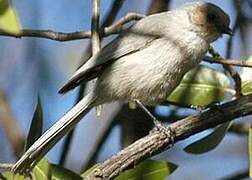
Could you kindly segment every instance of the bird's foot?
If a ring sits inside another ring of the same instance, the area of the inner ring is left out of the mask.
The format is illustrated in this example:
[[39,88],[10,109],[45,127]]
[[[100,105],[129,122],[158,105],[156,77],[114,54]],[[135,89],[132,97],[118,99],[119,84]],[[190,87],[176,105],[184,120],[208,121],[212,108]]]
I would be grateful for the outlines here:
[[169,141],[172,146],[174,145],[175,133],[171,128],[172,127],[166,126],[160,122],[160,121],[156,119],[156,117],[152,115],[152,114],[139,100],[135,100],[136,104],[146,113],[148,114],[146,115],[149,115],[151,119],[152,119],[155,126],[153,130],[149,133],[152,133],[156,131],[158,131],[165,135],[169,140]]
[[168,138],[171,145],[172,146],[174,145],[175,139],[175,133],[173,129],[169,126],[167,126],[162,123],[156,119],[153,121],[155,126],[153,130],[150,132],[152,133],[156,131],[158,131],[165,135]]

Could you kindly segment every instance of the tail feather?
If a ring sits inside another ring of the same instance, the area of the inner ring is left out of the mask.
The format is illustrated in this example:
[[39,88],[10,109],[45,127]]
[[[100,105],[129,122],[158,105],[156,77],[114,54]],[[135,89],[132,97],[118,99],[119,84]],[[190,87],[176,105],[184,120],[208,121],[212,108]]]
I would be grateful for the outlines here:
[[50,149],[53,146],[65,135],[67,131],[71,130],[81,119],[83,117],[91,110],[95,103],[95,98],[92,93],[91,93],[86,96],[68,112],[50,128],[30,147],[16,163],[12,168],[12,172],[17,173],[22,173],[27,172],[27,169],[31,169]]
[[81,75],[83,74],[78,74],[80,75],[74,76],[64,85],[64,86],[59,89],[58,93],[63,94],[64,94],[78,86],[82,81],[81,80]]

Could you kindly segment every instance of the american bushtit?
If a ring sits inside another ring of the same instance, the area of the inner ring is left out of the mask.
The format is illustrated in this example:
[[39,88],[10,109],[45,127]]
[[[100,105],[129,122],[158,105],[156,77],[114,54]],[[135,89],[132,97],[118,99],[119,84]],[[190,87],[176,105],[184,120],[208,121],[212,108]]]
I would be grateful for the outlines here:
[[151,15],[142,19],[119,36],[87,61],[71,78],[68,83],[61,88],[59,92],[64,93],[80,84],[82,82],[97,78],[95,84],[94,91],[90,93],[86,96],[38,139],[24,154],[18,161],[13,168],[13,172],[23,172],[37,161],[63,136],[93,107],[105,103],[118,100],[123,101],[132,101],[137,100],[145,105],[155,105],[164,101],[180,82],[186,72],[198,65],[208,50],[211,43],[219,38],[223,33],[230,34],[231,30],[229,27],[230,20],[228,15],[221,9],[214,4],[203,2],[193,2],[185,5],[172,11]]

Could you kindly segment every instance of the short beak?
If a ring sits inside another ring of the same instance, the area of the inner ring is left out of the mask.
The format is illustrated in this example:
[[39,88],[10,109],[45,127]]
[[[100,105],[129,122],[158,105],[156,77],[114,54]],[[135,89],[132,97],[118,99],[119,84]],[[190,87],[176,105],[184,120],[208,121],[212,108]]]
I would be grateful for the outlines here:
[[229,27],[224,27],[222,30],[223,35],[224,34],[233,35],[233,32],[231,28]]

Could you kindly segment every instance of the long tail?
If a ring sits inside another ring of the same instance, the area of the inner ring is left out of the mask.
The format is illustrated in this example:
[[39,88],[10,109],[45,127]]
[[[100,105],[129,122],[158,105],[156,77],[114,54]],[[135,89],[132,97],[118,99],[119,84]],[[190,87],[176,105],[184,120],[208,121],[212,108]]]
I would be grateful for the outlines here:
[[92,93],[91,93],[86,96],[68,112],[50,128],[29,148],[15,164],[12,169],[13,174],[14,173],[24,173],[31,169],[50,149],[53,146],[70,130],[80,121],[80,119],[86,115],[94,105],[95,101],[96,98],[94,97]]

